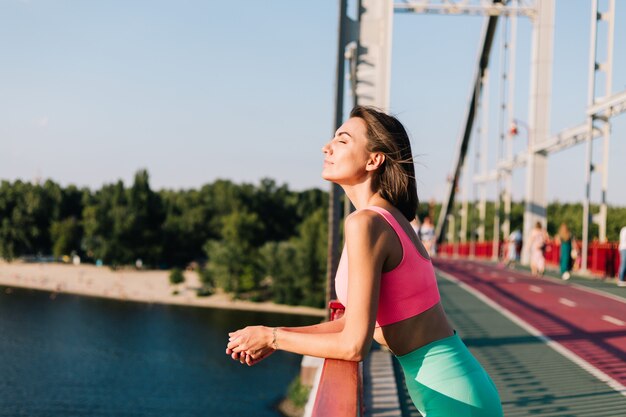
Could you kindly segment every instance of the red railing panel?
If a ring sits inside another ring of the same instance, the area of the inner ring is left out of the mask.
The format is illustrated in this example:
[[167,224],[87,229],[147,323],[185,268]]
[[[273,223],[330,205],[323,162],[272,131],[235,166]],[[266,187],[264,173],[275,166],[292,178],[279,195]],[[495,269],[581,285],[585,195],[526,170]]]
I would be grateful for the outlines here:
[[333,359],[325,359],[312,413],[312,417],[355,417],[359,415],[359,389],[361,385],[359,379],[358,362],[337,360]]
[[[359,362],[330,359],[325,359],[316,394],[311,417],[356,417],[362,415],[363,395],[362,376],[359,370]],[[337,300],[331,300],[329,304],[330,314],[330,321],[335,320],[341,317],[345,311],[345,307]]]
[[[588,268],[593,274],[605,277],[615,277],[619,269],[620,259],[618,248],[618,244],[614,242],[605,243],[591,242],[588,249]],[[474,243],[444,243],[439,245],[438,252],[441,255],[468,257],[472,255],[477,258],[491,258],[493,251],[493,242],[476,242]],[[544,255],[547,265],[558,266],[560,262],[560,245],[555,241],[548,241],[544,251]],[[575,245],[578,252],[578,256],[574,263],[573,267],[574,271],[580,268],[581,248],[581,244],[578,240]],[[506,254],[505,242],[500,247],[499,256]]]

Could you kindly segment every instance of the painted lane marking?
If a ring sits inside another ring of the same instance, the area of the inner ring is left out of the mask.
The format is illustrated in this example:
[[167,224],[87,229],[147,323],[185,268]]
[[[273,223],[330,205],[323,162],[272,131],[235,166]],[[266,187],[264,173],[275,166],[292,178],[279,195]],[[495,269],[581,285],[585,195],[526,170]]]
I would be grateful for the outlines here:
[[607,374],[564,346],[546,336],[536,328],[496,302],[492,300],[482,293],[450,274],[439,269],[436,272],[446,279],[456,284],[506,317],[546,344],[548,346],[568,359],[576,364],[599,380],[604,382],[610,387],[622,395],[626,397],[626,387],[618,381]]
[[507,276],[507,281],[510,283],[515,283],[517,281],[516,278],[515,278],[511,276],[509,276],[508,278]]
[[626,322],[623,321],[608,315],[603,315],[602,317],[602,321],[603,320],[616,325],[619,326],[626,326]]
[[559,298],[558,302],[569,307],[576,307],[577,305],[577,303],[571,300],[564,298]]
[[604,291],[600,289],[591,288],[581,284],[577,284],[570,281],[563,281],[562,278],[557,278],[549,276],[544,276],[543,279],[548,280],[561,285],[569,287],[573,287],[579,290],[605,297],[621,303],[626,303],[626,298],[614,295],[610,293]]
[[542,293],[543,291],[544,290],[540,287],[534,285],[530,285],[529,287],[530,291],[537,293]]
[[[621,303],[626,303],[626,298],[614,295],[610,293],[606,292],[601,289],[591,288],[584,285],[574,283],[570,281],[563,281],[560,277],[558,278],[552,277],[546,274],[542,279],[551,281],[560,285],[577,288],[579,290],[605,297]],[[467,270],[479,268],[478,267],[468,263],[463,267]],[[507,282],[515,282],[515,279],[513,277],[509,277]],[[520,273],[524,273],[524,271],[517,270],[516,272]]]

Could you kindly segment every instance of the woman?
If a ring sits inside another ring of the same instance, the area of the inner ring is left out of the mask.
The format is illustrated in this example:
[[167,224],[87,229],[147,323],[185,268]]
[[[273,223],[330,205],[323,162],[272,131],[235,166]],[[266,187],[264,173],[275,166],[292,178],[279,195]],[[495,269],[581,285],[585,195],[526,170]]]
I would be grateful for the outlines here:
[[530,238],[530,260],[531,272],[533,276],[543,276],[545,269],[545,262],[544,251],[545,245],[548,239],[547,233],[543,229],[541,222],[537,221],[534,228],[531,233]]
[[434,271],[427,252],[408,223],[415,217],[418,201],[416,192],[414,168],[408,135],[399,120],[368,107],[356,107],[331,141],[322,148],[325,158],[322,178],[340,184],[357,210],[345,219],[344,230],[346,242],[336,276],[336,289],[339,300],[346,306],[345,314],[338,320],[311,326],[270,328],[262,326],[252,326],[231,333],[226,352],[238,361],[252,365],[278,349],[306,355],[355,361],[361,361],[370,349],[372,339],[389,348],[397,357],[404,371],[410,396],[420,412],[428,417],[447,416],[502,416],[501,404],[494,384],[451,327],[440,302]]
[[519,254],[520,252],[522,237],[521,233],[519,229],[515,229],[509,236],[507,242],[507,257],[506,266],[508,267],[515,263],[519,262],[520,258]]
[[572,266],[573,240],[572,236],[566,224],[562,223],[559,228],[556,240],[560,245],[560,270],[561,276],[563,280],[568,280],[571,276],[570,271]]
[[626,229],[626,225],[620,229],[619,242],[618,249],[620,253],[620,265],[618,275],[617,285],[620,287],[626,287]]
[[422,224],[419,230],[419,234],[418,235],[421,241],[429,255],[434,254],[435,238],[435,230],[434,226],[431,221],[430,216],[425,216]]

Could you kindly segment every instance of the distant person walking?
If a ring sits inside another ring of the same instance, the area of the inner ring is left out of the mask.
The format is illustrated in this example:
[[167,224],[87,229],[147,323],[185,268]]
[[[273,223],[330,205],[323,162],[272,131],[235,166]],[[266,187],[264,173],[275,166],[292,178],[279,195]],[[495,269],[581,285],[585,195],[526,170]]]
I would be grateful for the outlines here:
[[418,217],[416,216],[410,223],[416,235],[419,237],[419,230],[421,225],[420,224]]
[[621,259],[617,284],[620,287],[626,287],[625,274],[626,276],[626,226],[623,226],[620,232],[619,249]]
[[520,261],[520,252],[522,241],[522,234],[519,229],[515,229],[509,236],[507,242],[507,257],[506,266],[508,267]]
[[556,239],[560,244],[560,273],[563,280],[568,280],[571,276],[570,272],[572,267],[573,259],[572,254],[575,249],[573,247],[573,238],[566,224],[562,223],[559,228],[559,230]]
[[543,228],[541,222],[538,221],[531,233],[530,238],[530,260],[531,272],[533,276],[543,276],[545,269],[545,262],[544,251],[548,236],[546,232]]
[[429,255],[432,255],[434,251],[435,231],[434,226],[431,220],[430,216],[425,216],[422,224],[419,229],[419,237],[427,251],[428,251]]

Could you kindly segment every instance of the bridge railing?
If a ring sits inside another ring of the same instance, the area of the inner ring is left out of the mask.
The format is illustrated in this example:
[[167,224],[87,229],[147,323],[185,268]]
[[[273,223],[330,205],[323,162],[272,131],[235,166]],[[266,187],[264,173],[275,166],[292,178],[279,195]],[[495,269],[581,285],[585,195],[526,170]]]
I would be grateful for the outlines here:
[[[620,257],[617,242],[599,243],[601,242],[591,242],[588,248],[588,270],[597,275],[605,277],[612,277],[616,276],[619,269]],[[546,246],[545,256],[547,264],[559,265],[560,259],[560,245],[555,241],[549,241]],[[582,243],[577,241],[575,247],[578,256],[574,260],[574,271],[580,267],[582,248]]]
[[[315,398],[311,417],[360,417],[363,413],[363,395],[362,372],[358,362],[332,359],[325,359],[316,392],[312,394]],[[335,320],[341,317],[345,310],[345,306],[334,300],[329,303],[330,319]]]
[[[593,242],[589,244],[588,253],[588,270],[593,274],[604,277],[615,277],[619,269],[620,258],[618,248],[618,243],[614,242],[605,243]],[[438,254],[448,256],[471,257],[487,259],[491,259],[493,254],[493,242],[487,241],[488,242],[462,243],[443,243],[438,246]],[[558,266],[560,261],[560,245],[555,240],[547,242],[544,252],[546,263],[553,266]],[[581,242],[576,242],[575,247],[578,255],[574,262],[573,269],[574,271],[580,268],[581,253],[582,251]],[[500,258],[506,256],[507,249],[506,242],[502,242],[499,249]]]

